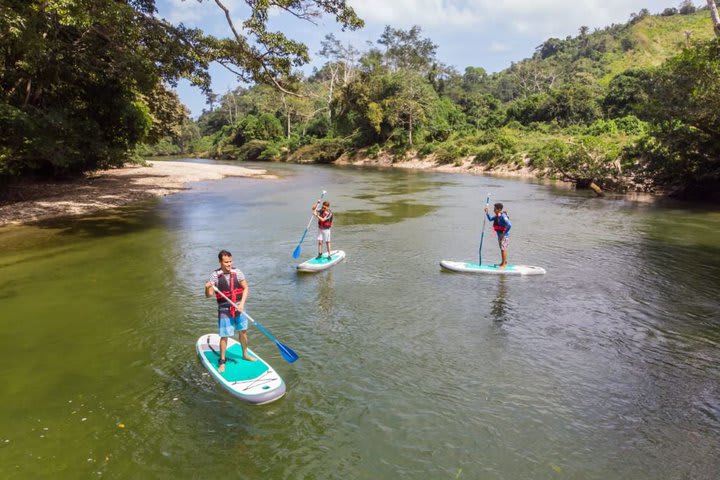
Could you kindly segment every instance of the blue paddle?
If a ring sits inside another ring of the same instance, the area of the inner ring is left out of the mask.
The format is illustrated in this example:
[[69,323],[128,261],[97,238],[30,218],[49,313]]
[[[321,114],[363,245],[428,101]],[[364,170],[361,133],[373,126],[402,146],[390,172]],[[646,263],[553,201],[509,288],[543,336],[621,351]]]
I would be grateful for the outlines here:
[[[301,251],[301,245],[313,220],[314,215],[312,215],[304,231],[298,244],[293,252],[292,256],[296,259],[299,258]],[[320,200],[321,201],[324,197],[327,191],[323,190],[317,205],[319,208],[321,204]],[[317,212],[317,207],[316,209]]]
[[[479,249],[479,265],[482,265],[482,248],[484,236],[485,223],[486,223],[487,216],[486,212],[483,212],[483,224]],[[489,204],[490,194],[489,192],[487,195],[485,208],[488,208]]]
[[[284,359],[288,362],[291,363],[295,362],[299,357],[292,349],[283,344],[278,340],[260,324],[252,318],[246,312],[242,312],[259,330],[275,343]],[[240,310],[238,306],[224,294],[214,285],[213,289],[229,302],[237,309]]]

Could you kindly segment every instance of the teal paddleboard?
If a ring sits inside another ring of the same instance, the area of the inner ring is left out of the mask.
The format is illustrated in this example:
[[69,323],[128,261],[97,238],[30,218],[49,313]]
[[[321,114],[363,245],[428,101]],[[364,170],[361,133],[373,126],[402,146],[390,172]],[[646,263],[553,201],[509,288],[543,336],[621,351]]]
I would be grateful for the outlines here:
[[228,346],[226,354],[226,367],[223,373],[218,372],[219,360],[219,345],[220,337],[216,334],[207,334],[200,337],[197,342],[196,349],[201,362],[213,378],[222,385],[225,389],[238,398],[249,403],[258,405],[272,402],[282,397],[285,393],[286,387],[282,379],[272,367],[250,349],[246,350],[250,356],[257,358],[255,362],[243,360],[241,344],[232,338],[228,338]]
[[320,258],[314,257],[296,266],[299,272],[315,272],[327,269],[335,265],[344,259],[346,255],[344,251],[340,250],[332,250],[330,258],[324,253]]
[[545,269],[535,266],[508,264],[505,268],[501,268],[496,264],[481,264],[443,260],[439,263],[443,269],[450,271],[464,273],[476,273],[502,275],[541,275],[546,273]]

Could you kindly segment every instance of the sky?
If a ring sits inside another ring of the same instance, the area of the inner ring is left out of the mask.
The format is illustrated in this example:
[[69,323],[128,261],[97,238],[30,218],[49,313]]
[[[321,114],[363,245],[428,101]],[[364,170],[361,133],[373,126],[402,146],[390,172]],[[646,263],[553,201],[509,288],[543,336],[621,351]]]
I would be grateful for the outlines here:
[[[407,30],[416,25],[422,28],[422,37],[430,39],[437,47],[436,56],[437,60],[462,72],[468,66],[483,67],[489,74],[505,69],[515,62],[531,57],[537,47],[550,37],[562,38],[578,35],[580,26],[588,26],[590,30],[627,22],[633,14],[646,7],[653,15],[667,8],[680,6],[681,0],[346,0],[365,23],[364,29],[342,32],[332,17],[321,18],[314,24],[277,12],[271,16],[270,28],[281,31],[288,37],[306,44],[314,61],[304,70],[309,73],[324,61],[317,56],[321,42],[329,32],[344,44],[351,44],[361,51],[369,50],[368,41],[375,46],[386,25],[399,29]],[[202,29],[207,33],[224,38],[233,36],[223,13],[213,0],[157,0],[158,16],[174,23]],[[181,100],[189,109],[193,118],[197,118],[208,105],[200,90],[183,81],[178,85],[177,92]],[[213,65],[210,70],[213,92],[223,94],[239,85],[234,75],[218,65]],[[223,0],[238,28],[247,15],[248,7],[244,0]],[[695,0],[693,4],[700,6],[706,3]]]

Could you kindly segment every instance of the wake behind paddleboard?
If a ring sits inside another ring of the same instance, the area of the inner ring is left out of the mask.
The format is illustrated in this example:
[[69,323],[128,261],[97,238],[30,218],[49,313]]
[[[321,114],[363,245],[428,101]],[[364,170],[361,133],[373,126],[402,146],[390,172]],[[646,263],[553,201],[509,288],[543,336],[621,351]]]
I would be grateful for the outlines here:
[[545,269],[535,266],[509,264],[503,269],[499,268],[497,264],[479,264],[444,260],[440,260],[441,267],[449,271],[464,273],[494,274],[499,275],[541,275],[546,273]]
[[257,405],[269,403],[282,397],[285,393],[286,387],[282,379],[272,367],[248,348],[247,352],[251,356],[258,359],[254,362],[243,360],[242,355],[242,348],[239,342],[232,338],[228,338],[228,347],[226,353],[226,367],[223,373],[217,371],[220,356],[219,344],[220,338],[218,334],[207,334],[200,337],[197,342],[196,349],[202,363],[213,378],[232,394],[243,401]]
[[314,257],[296,266],[298,271],[299,272],[315,272],[324,270],[330,268],[344,259],[346,255],[344,251],[340,250],[332,250],[330,259],[326,254],[323,254],[321,258]]

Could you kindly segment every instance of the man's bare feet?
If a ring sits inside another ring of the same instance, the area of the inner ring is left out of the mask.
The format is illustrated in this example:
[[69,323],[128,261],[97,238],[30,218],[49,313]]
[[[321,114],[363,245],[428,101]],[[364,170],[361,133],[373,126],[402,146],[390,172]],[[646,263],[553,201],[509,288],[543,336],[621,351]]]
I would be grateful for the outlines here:
[[225,365],[226,361],[225,359],[220,359],[219,363],[218,370],[219,373],[223,373],[225,369]]
[[498,264],[498,269],[505,269],[507,266],[507,264],[500,264],[499,266]]
[[244,360],[253,362],[257,361],[257,358],[246,355],[243,355],[243,358]]

